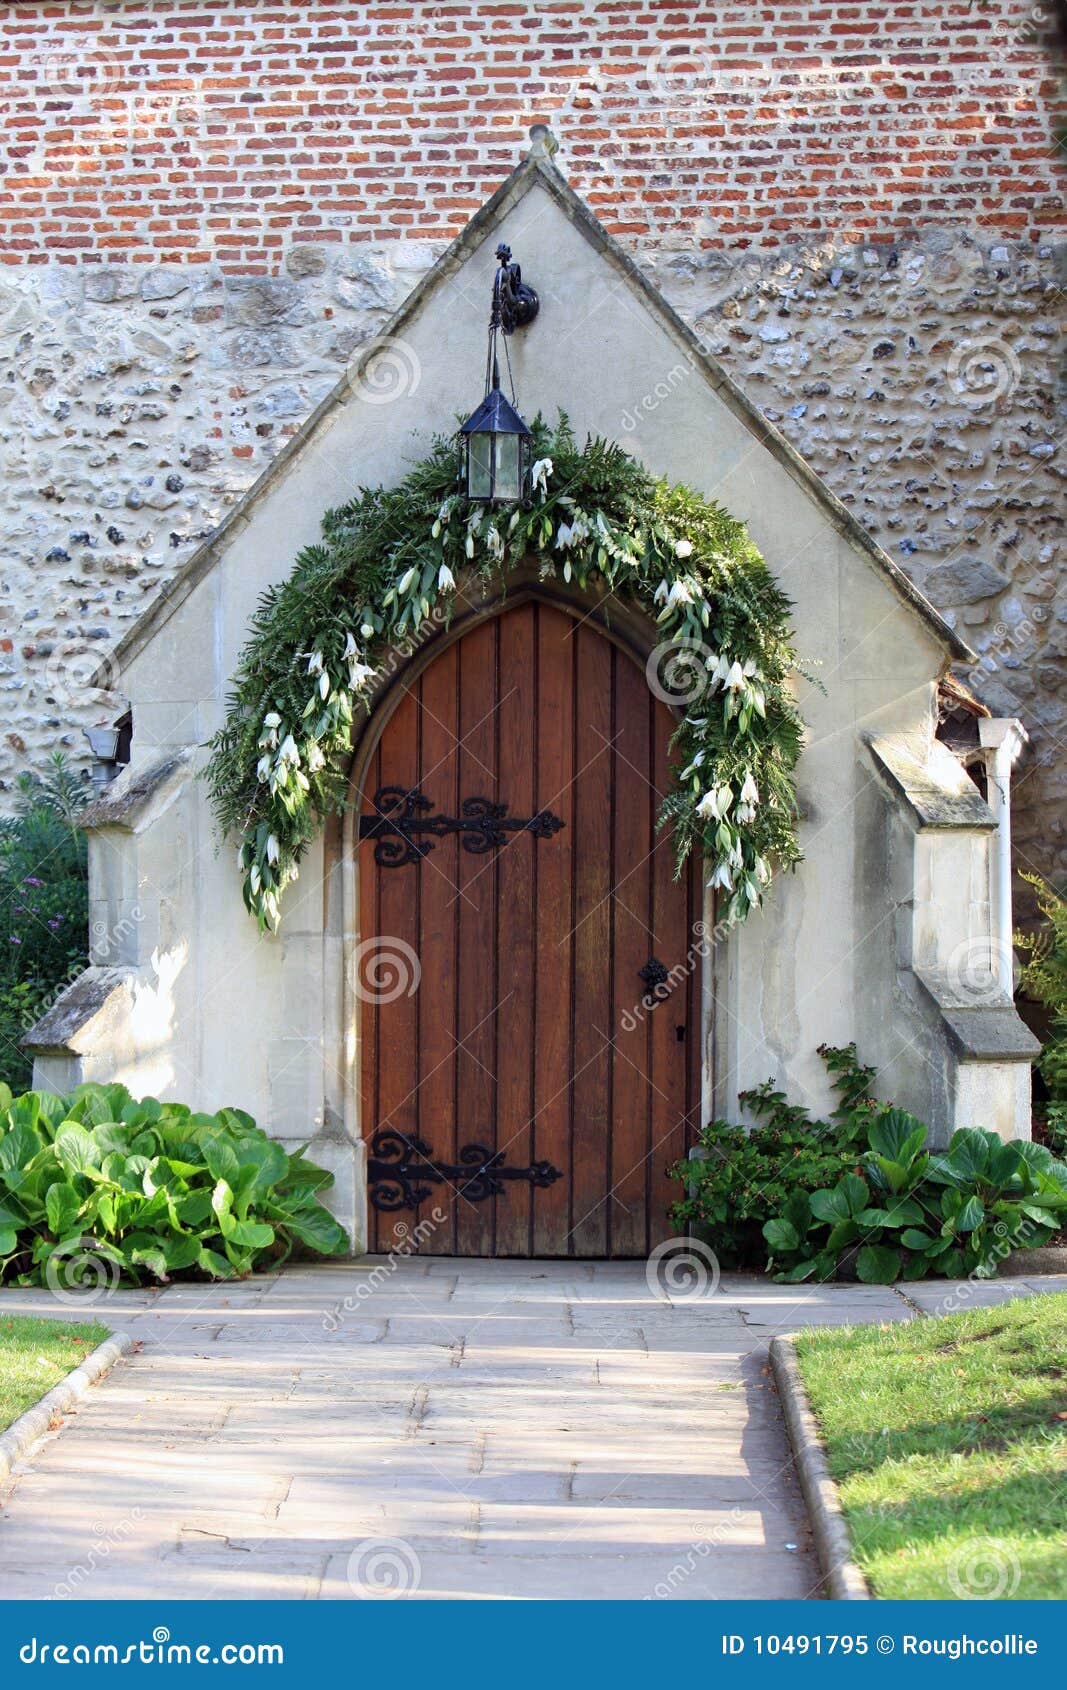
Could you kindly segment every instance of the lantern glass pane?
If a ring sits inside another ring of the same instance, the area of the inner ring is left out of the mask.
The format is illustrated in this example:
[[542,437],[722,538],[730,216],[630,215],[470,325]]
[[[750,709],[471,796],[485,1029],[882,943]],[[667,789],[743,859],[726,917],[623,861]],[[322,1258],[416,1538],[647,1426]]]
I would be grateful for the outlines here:
[[497,456],[497,467],[495,497],[500,500],[515,501],[520,497],[519,462],[519,436],[515,434],[501,434],[496,436]]
[[468,495],[473,499],[488,500],[492,495],[492,435],[476,433],[468,436]]

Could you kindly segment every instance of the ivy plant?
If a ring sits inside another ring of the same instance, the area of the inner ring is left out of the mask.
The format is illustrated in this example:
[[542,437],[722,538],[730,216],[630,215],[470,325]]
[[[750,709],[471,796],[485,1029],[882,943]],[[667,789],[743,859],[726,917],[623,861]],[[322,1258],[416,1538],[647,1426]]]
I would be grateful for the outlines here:
[[792,867],[800,858],[794,773],[804,729],[790,688],[795,659],[790,630],[790,606],[744,527],[719,505],[685,487],[658,480],[617,445],[594,438],[579,447],[564,417],[553,431],[537,418],[531,496],[524,503],[492,508],[471,505],[457,492],[454,442],[445,439],[395,487],[366,490],[324,518],[321,542],[302,551],[290,576],[262,596],[236,671],[224,725],[212,742],[207,777],[221,834],[236,838],[246,906],[263,928],[278,928],[283,891],[296,878],[301,857],[329,812],[344,806],[353,718],[371,702],[381,664],[443,609],[446,620],[464,576],[501,585],[516,566],[532,559],[544,578],[604,587],[645,607],[658,624],[669,661],[686,669],[685,706],[673,738],[675,785],[662,804],[660,824],[671,827],[679,866],[693,848],[705,854],[723,921],[741,920],[761,900],[774,868]]

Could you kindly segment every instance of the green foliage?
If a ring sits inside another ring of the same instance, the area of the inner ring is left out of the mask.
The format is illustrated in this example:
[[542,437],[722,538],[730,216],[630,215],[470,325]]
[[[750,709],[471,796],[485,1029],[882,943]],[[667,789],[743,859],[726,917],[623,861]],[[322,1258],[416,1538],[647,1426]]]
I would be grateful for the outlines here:
[[849,1275],[874,1284],[933,1276],[992,1277],[1008,1251],[1042,1245],[1056,1233],[1067,1205],[1067,1168],[1044,1146],[1022,1141],[1004,1144],[997,1134],[977,1128],[958,1130],[945,1153],[930,1153],[924,1124],[903,1110],[875,1102],[868,1094],[873,1072],[857,1063],[855,1046],[820,1050],[841,1101],[827,1122],[815,1122],[768,1084],[740,1097],[762,1119],[749,1133],[718,1121],[701,1134],[702,1160],[679,1164],[672,1172],[687,1183],[687,1195],[674,1207],[673,1218],[681,1228],[704,1232],[725,1265],[751,1265],[762,1258],[787,1283]]
[[184,1274],[229,1279],[285,1260],[296,1246],[320,1255],[343,1254],[348,1244],[342,1229],[318,1202],[318,1194],[332,1183],[332,1176],[268,1138],[245,1112],[227,1107],[216,1114],[193,1114],[187,1107],[146,1098],[137,1102],[122,1085],[85,1084],[64,1098],[33,1090],[16,1097],[0,1085],[0,1281],[75,1289],[80,1282],[149,1283]]
[[0,822],[0,1075],[17,1090],[30,1082],[31,1063],[20,1047],[23,1036],[72,976],[85,966],[88,946],[88,896],[86,843],[74,820],[89,796],[88,784],[57,753],[43,777],[20,776],[17,814]]
[[[1024,872],[1023,878],[1036,889],[1038,905],[1047,925],[1039,935],[1015,934],[1015,945],[1030,957],[1021,973],[1019,985],[1051,1011],[1049,1036],[1037,1065],[1047,1085],[1053,1103],[1067,1106],[1067,900],[1036,875]],[[1064,1128],[1062,1108],[1049,1123]]]
[[904,1111],[890,1109],[870,1122],[861,1177],[846,1175],[831,1188],[814,1192],[804,1211],[793,1205],[789,1236],[772,1220],[763,1229],[780,1279],[791,1281],[833,1278],[846,1263],[861,1281],[881,1283],[930,1277],[993,1277],[1006,1253],[1045,1244],[1054,1234],[1067,1203],[1067,1169],[1044,1147],[1024,1141],[1002,1142],[996,1133],[978,1129],[959,1129],[944,1154],[932,1155],[925,1149],[926,1128]]
[[233,684],[226,722],[214,739],[207,775],[220,832],[238,838],[245,902],[262,927],[278,927],[281,895],[327,814],[342,807],[354,712],[368,707],[380,667],[437,621],[447,624],[457,583],[465,572],[483,583],[504,584],[513,568],[532,559],[546,578],[602,586],[644,604],[701,682],[674,735],[676,785],[661,807],[661,825],[670,825],[680,864],[692,848],[707,852],[724,919],[740,919],[759,901],[772,869],[798,862],[794,775],[803,729],[788,683],[795,663],[789,628],[790,605],[742,525],[711,500],[654,478],[615,444],[591,439],[579,448],[564,418],[554,432],[536,420],[533,494],[528,504],[492,509],[469,506],[456,491],[455,442],[442,439],[397,487],[367,490],[323,519],[322,542],[302,551],[289,578],[262,596]]
[[750,1128],[715,1120],[701,1131],[697,1156],[674,1167],[671,1174],[685,1183],[685,1195],[673,1206],[672,1219],[681,1230],[707,1235],[724,1267],[764,1267],[767,1256],[764,1226],[776,1228],[777,1249],[792,1243],[795,1225],[807,1225],[806,1197],[859,1166],[865,1121],[874,1107],[868,1096],[875,1072],[859,1064],[854,1044],[843,1048],[822,1047],[820,1053],[831,1075],[839,1103],[827,1121],[816,1121],[769,1082],[741,1094],[739,1100],[757,1120]]

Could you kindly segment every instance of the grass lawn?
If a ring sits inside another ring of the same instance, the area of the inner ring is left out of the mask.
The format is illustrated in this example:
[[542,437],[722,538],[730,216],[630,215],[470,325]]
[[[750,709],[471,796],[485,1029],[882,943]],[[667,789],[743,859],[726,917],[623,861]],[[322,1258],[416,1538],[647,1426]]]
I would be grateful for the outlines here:
[[108,1336],[108,1329],[98,1323],[74,1323],[59,1319],[0,1315],[0,1432],[35,1403]]
[[858,1560],[879,1598],[978,1598],[1067,1599],[1067,1293],[1057,1293],[948,1317],[879,1328],[827,1329],[804,1334],[797,1347],[800,1366],[840,1490]]

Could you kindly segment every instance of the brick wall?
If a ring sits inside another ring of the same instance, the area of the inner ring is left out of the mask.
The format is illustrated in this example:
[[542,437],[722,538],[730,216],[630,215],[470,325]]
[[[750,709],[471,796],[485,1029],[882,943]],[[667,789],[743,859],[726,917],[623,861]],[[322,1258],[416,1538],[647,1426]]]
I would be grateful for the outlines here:
[[59,256],[263,264],[296,238],[347,242],[399,235],[449,239],[510,167],[533,119],[550,119],[562,142],[572,178],[615,234],[654,241],[681,223],[727,245],[772,249],[787,237],[868,230],[884,238],[930,221],[963,221],[1031,244],[1056,228],[1060,204],[1050,140],[1054,77],[1043,35],[1048,11],[1003,0],[959,0],[955,3],[672,5],[649,0],[550,0],[546,3],[337,4],[170,0],[68,3],[4,5],[0,19],[0,64],[6,108],[4,203],[8,263]]
[[[952,3],[701,5],[553,0],[541,5],[399,4],[70,0],[0,7],[4,247],[0,272],[0,510],[5,557],[0,594],[0,793],[53,742],[79,750],[79,725],[106,718],[115,701],[87,692],[84,679],[152,592],[179,566],[515,162],[534,119],[552,124],[567,177],[749,391],[982,653],[978,684],[997,711],[1022,713],[1035,734],[1034,756],[1020,774],[1019,841],[1027,861],[1066,870],[1067,614],[1055,548],[1060,521],[1052,407],[1059,292],[1052,242],[1062,223],[1062,177],[1055,162],[1056,80],[1047,9],[995,0]],[[636,395],[619,437],[637,436],[645,395]]]

